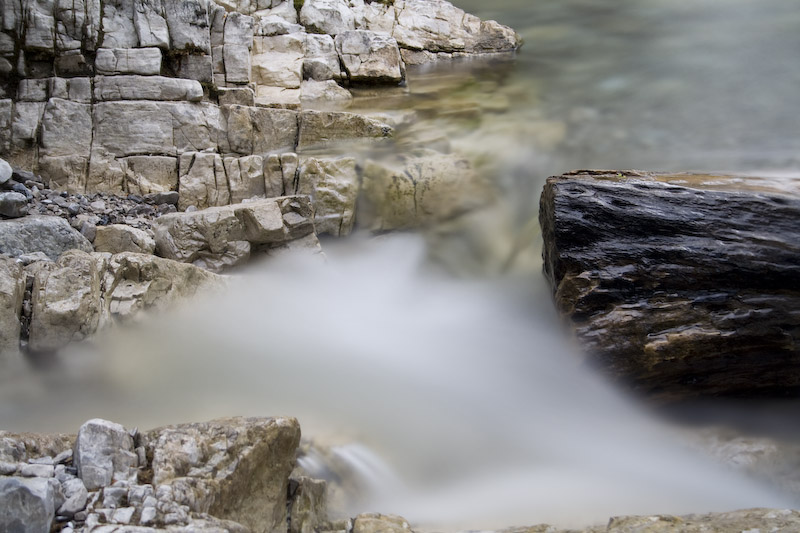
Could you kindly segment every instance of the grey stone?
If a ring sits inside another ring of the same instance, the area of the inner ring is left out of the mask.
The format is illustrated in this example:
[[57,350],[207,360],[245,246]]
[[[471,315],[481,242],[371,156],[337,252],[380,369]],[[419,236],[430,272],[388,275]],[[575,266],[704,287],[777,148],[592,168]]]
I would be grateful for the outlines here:
[[153,222],[158,255],[169,259],[216,268],[227,265],[226,260],[232,260],[240,256],[245,249],[242,243],[247,244],[247,251],[249,256],[249,245],[275,245],[303,237],[313,232],[312,209],[308,197],[298,196],[261,200],[228,206],[210,208],[197,211],[164,215]]
[[310,33],[327,34],[333,36],[346,31],[355,29],[355,15],[344,0],[305,0],[299,14],[300,22]]
[[264,175],[265,193],[268,198],[278,197],[284,194],[283,178],[280,157],[276,154],[271,154],[266,159],[264,165]]
[[111,519],[112,522],[118,524],[130,524],[136,511],[136,507],[117,508],[113,513]]
[[180,193],[178,205],[178,210],[184,210],[191,205],[201,208],[215,206],[226,205],[230,203],[230,193],[222,158],[219,154],[200,152],[188,152],[181,155],[179,159],[179,189]]
[[474,171],[467,160],[457,156],[430,151],[422,151],[409,156],[401,156],[381,162],[368,161],[364,166],[359,215],[360,222],[373,230],[408,229],[446,220],[487,204],[492,196],[486,184]]
[[12,178],[13,172],[12,167],[4,160],[0,158],[0,185],[4,185],[6,183]]
[[15,148],[22,149],[28,149],[35,145],[43,112],[45,108],[45,102],[16,102],[13,107],[13,112],[11,122],[11,143]]
[[155,249],[155,243],[152,237],[146,231],[123,224],[112,224],[114,225],[101,226],[97,227],[94,242],[95,250],[99,252],[106,252],[114,254],[124,252],[130,252],[152,254]]
[[101,266],[97,258],[85,252],[77,250],[71,250],[62,254],[57,262],[35,272],[32,291],[29,348],[37,352],[54,351],[73,341],[81,340],[95,333],[99,325],[102,311],[100,279]]
[[83,52],[79,50],[72,50],[60,53],[56,58],[54,63],[55,73],[59,76],[69,77],[78,76],[87,76],[92,74],[92,68]]
[[133,100],[181,101],[189,101],[196,102],[203,99],[203,89],[198,81],[187,79],[179,79],[157,76],[138,76],[120,75],[118,76],[99,76],[95,78],[94,93],[96,101]]
[[86,104],[92,102],[91,80],[89,77],[61,78],[56,77],[48,80],[48,95],[52,98],[60,98]]
[[280,160],[284,189],[284,194],[290,194],[290,191],[295,191],[295,183],[299,166],[299,159],[296,153],[281,153]]
[[48,79],[23,79],[19,81],[17,92],[17,101],[36,102],[43,102],[47,100],[48,94]]
[[19,533],[38,533],[49,532],[54,518],[54,493],[52,485],[45,479],[25,479],[13,477],[2,477],[0,481],[0,531]]
[[[187,512],[206,513],[219,519],[236,521],[253,533],[268,533],[286,530],[287,492],[288,478],[294,466],[296,450],[300,435],[297,420],[284,418],[228,418],[200,424],[188,424],[153,430],[146,435],[152,453],[154,483],[158,484],[159,508],[176,514],[170,519],[185,520]],[[232,524],[229,529],[220,527],[216,530],[245,531]],[[217,487],[214,494],[209,491],[213,487]]]
[[426,50],[432,52],[461,52],[474,53],[512,51],[519,47],[522,41],[514,31],[493,21],[482,21],[478,18],[463,11],[445,0],[404,0],[402,8],[397,10],[396,22],[392,35],[402,47],[414,50]]
[[303,65],[303,78],[321,81],[328,80],[338,80],[342,78],[340,62],[333,38],[328,35],[309,34],[306,36],[305,55]]
[[67,221],[60,217],[40,215],[33,215],[17,219],[0,221],[0,253],[15,257],[24,254],[36,252],[43,252],[52,260],[56,260],[64,252],[71,249],[78,249],[89,252],[93,250],[90,243],[79,233],[71,227]]
[[12,475],[16,473],[18,469],[18,465],[15,463],[11,463],[3,461],[0,461],[0,476],[5,476]]
[[397,515],[386,515],[375,513],[365,513],[357,516],[353,522],[353,526],[352,533],[411,533],[411,529],[407,520]]
[[226,154],[255,155],[294,150],[298,132],[298,112],[288,110],[238,106],[224,106],[220,108],[221,114],[220,120],[223,132],[219,142],[220,150]]
[[169,49],[169,32],[166,20],[163,15],[164,9],[162,0],[136,0],[134,3],[134,26],[139,39],[140,46],[145,47],[157,47],[165,50]]
[[78,478],[71,478],[62,483],[62,486],[66,500],[57,510],[58,514],[72,518],[77,513],[85,509],[88,501],[89,495],[87,490],[82,480]]
[[255,25],[254,31],[255,35],[262,36],[269,36],[284,35],[303,31],[303,27],[297,24],[288,21],[284,18],[278,15],[267,15],[259,18]]
[[301,101],[306,108],[311,108],[319,110],[340,109],[346,108],[350,106],[353,100],[352,94],[346,89],[342,87],[332,80],[323,81],[305,80],[301,86]]
[[53,459],[53,464],[63,464],[71,461],[73,454],[73,450],[69,449],[62,452],[56,455]]
[[[9,99],[0,99],[0,153],[9,153],[11,149],[12,131],[13,102]],[[2,175],[2,164],[0,164],[0,175]]]
[[[88,158],[92,140],[92,105],[57,98],[51,98],[47,103],[43,114],[41,130],[41,141],[42,155],[51,157],[68,156],[78,156]],[[57,181],[63,183],[62,177],[54,177]]]
[[108,509],[115,509],[121,507],[128,495],[129,489],[125,487],[118,487],[112,486],[110,487],[106,487],[102,492],[102,507]]
[[17,192],[2,192],[0,195],[0,215],[11,218],[16,218],[24,216],[28,213],[28,200],[26,196]]
[[298,487],[291,505],[289,533],[313,533],[321,529],[323,525],[327,523],[327,499],[326,495],[327,485],[325,481],[302,476],[297,479]]
[[55,4],[56,40],[56,51],[72,51],[79,50],[85,46],[86,50],[94,50],[98,37],[98,26],[101,13],[99,0],[57,0]]
[[305,34],[300,33],[268,37],[253,37],[252,69],[253,81],[259,85],[292,89],[299,88],[303,77],[303,65],[305,54]]
[[211,55],[203,54],[187,54],[178,56],[176,70],[178,77],[182,78],[195,80],[201,82],[209,83],[213,82],[213,61]]
[[255,95],[253,90],[249,87],[236,87],[232,88],[219,88],[218,91],[219,106],[231,105],[254,106],[254,99]]
[[133,439],[123,426],[112,422],[100,419],[92,419],[83,424],[78,433],[74,451],[74,460],[78,473],[87,490],[91,491],[108,486],[116,479],[130,479],[136,477],[137,458],[133,451]]
[[326,159],[308,158],[300,164],[298,183],[296,194],[310,195],[315,209],[314,220],[315,229],[317,234],[328,234],[336,236],[344,236],[349,234],[354,224],[356,202],[359,192],[359,179],[356,169],[356,161],[352,158]]
[[[104,296],[113,319],[120,321],[135,317],[141,310],[164,311],[202,291],[208,291],[224,287],[224,279],[194,266],[149,255],[126,252],[112,256],[106,276],[106,284],[108,288]],[[141,467],[139,448],[135,454]]]
[[55,47],[55,35],[54,0],[37,0],[25,3],[24,26],[24,42],[22,43],[26,51],[43,52],[52,52]]
[[127,0],[103,0],[102,4],[102,42],[105,47],[110,48],[134,48],[138,46],[139,42],[138,36],[135,29],[133,19],[133,8],[134,2]]
[[206,54],[210,54],[210,24],[208,10],[208,2],[201,0],[175,0],[164,2],[166,20],[169,32],[171,48],[174,50],[201,51]]
[[265,189],[264,166],[263,158],[259,155],[254,155],[237,158],[229,157],[224,158],[224,165],[230,192],[230,204],[239,203],[246,199],[257,197],[263,198],[266,193]]
[[0,362],[5,363],[9,358],[13,358],[19,347],[20,329],[20,317],[25,289],[25,275],[19,264],[11,258],[0,256]]
[[394,133],[394,129],[389,125],[363,115],[344,112],[305,111],[301,113],[298,143],[298,149],[326,146],[333,142],[364,140],[372,142],[390,138]]
[[95,67],[97,74],[104,75],[124,74],[147,75],[159,75],[161,71],[162,53],[159,48],[99,48],[97,52]]
[[240,45],[226,44],[224,47],[223,53],[225,72],[225,78],[228,83],[239,84],[245,84],[250,82],[251,78],[251,57],[249,47]]
[[169,193],[177,189],[178,181],[177,158],[166,156],[132,156],[124,159],[125,163],[125,190],[130,194],[143,195]]
[[53,465],[37,464],[27,464],[22,466],[19,472],[21,476],[26,477],[53,478],[55,473]]
[[348,76],[351,82],[380,83],[391,83],[396,84],[404,80],[404,66],[400,54],[399,48],[395,39],[387,35],[366,30],[354,30],[340,33],[335,40],[336,47]]
[[176,191],[169,191],[167,192],[163,192],[151,193],[144,196],[144,200],[149,203],[157,205],[169,204],[173,205],[177,205],[179,198],[179,193]]
[[[114,156],[146,155],[176,155],[178,151],[216,149],[219,132],[219,110],[213,105],[202,103],[131,101],[119,101],[94,104],[94,122],[96,126],[92,149],[100,153],[105,152]],[[94,164],[95,155],[93,151],[92,159]]]

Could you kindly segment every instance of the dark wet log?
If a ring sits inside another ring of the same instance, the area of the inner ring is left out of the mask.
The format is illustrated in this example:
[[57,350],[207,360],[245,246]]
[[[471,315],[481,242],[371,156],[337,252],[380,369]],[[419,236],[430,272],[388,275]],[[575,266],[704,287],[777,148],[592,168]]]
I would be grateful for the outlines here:
[[683,399],[695,396],[776,396],[800,394],[800,181],[721,176],[629,172],[579,171],[548,179],[542,195],[539,216],[544,238],[544,271],[554,290],[557,307],[573,323],[577,336],[595,362],[617,379],[650,396],[664,400]]

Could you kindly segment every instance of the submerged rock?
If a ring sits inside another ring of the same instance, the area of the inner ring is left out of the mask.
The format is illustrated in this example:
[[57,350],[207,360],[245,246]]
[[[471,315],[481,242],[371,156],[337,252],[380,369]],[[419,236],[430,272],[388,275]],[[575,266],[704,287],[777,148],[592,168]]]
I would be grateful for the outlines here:
[[363,174],[363,204],[359,210],[359,222],[373,230],[389,230],[414,228],[450,219],[487,204],[491,198],[489,189],[474,171],[466,159],[453,155],[426,150],[407,156],[401,156],[385,161],[367,161]]
[[756,178],[629,172],[580,171],[548,179],[541,200],[540,221],[544,237],[544,267],[560,311],[571,319],[578,337],[599,366],[641,392],[667,400],[702,395],[780,395],[800,391],[800,224],[800,194],[790,185]]

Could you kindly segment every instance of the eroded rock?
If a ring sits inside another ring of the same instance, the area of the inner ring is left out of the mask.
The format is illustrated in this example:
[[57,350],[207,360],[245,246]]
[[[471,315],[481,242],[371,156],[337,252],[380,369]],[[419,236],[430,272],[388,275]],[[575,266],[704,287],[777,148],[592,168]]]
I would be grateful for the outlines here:
[[15,257],[25,254],[36,252],[42,252],[55,262],[64,251],[76,249],[88,252],[94,251],[90,242],[82,235],[70,226],[68,222],[60,217],[40,215],[32,215],[26,217],[8,220],[0,220],[0,253]]
[[561,313],[570,318],[591,359],[615,378],[643,393],[666,400],[702,395],[759,395],[798,390],[800,295],[795,282],[800,277],[800,227],[795,222],[800,214],[798,191],[785,188],[785,184],[757,178],[630,172],[581,171],[548,179],[541,199],[540,220],[544,238],[544,267]]
[[251,248],[268,247],[285,243],[313,233],[312,209],[307,196],[289,196],[262,200],[221,207],[215,207],[197,211],[164,215],[155,221],[154,230],[158,255],[178,261],[191,263],[213,271],[219,271],[226,267],[242,264],[249,259]]

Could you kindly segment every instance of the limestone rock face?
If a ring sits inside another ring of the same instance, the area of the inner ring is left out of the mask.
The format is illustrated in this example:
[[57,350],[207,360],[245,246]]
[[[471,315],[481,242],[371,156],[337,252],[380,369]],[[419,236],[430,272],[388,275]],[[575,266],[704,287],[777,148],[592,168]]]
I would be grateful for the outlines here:
[[142,230],[127,225],[119,224],[104,226],[99,226],[96,231],[96,236],[94,242],[95,250],[99,252],[108,252],[113,254],[125,252],[131,252],[149,254],[153,254],[155,247],[155,242],[152,237]]
[[484,205],[491,201],[490,190],[471,168],[469,162],[457,156],[428,151],[423,151],[413,156],[401,156],[393,160],[378,162],[369,160],[364,167],[363,186],[364,207],[359,211],[359,218],[363,224],[375,230],[397,229],[418,227],[438,221],[449,219]]
[[351,142],[355,140],[374,142],[389,138],[394,135],[394,129],[389,125],[374,119],[361,115],[345,112],[315,111],[305,111],[301,113],[298,145],[298,149],[317,148],[338,142]]
[[343,32],[336,36],[335,43],[350,82],[381,83],[400,83],[404,78],[404,66],[396,40],[389,35],[365,30],[354,30]]
[[259,85],[292,89],[298,89],[303,78],[303,65],[305,54],[305,34],[301,33],[262,37],[254,37],[252,63],[254,81]]
[[198,102],[203,98],[203,91],[200,83],[194,80],[177,79],[158,76],[137,76],[121,75],[119,76],[99,76],[95,77],[94,92],[95,100],[100,101],[129,100],[184,101]]
[[97,330],[101,317],[101,298],[100,276],[101,266],[97,258],[88,253],[77,250],[71,250],[64,253],[57,262],[39,270],[35,274],[32,292],[32,310],[29,347],[34,351],[48,351],[57,349],[75,340],[81,340],[92,334]]
[[315,207],[314,223],[317,234],[330,234],[336,236],[348,235],[352,229],[355,217],[355,208],[359,190],[359,179],[356,169],[356,161],[352,158],[327,159],[307,158],[300,164],[298,184],[296,193],[310,196]]
[[136,316],[140,310],[166,310],[202,291],[213,290],[224,287],[223,278],[191,265],[143,254],[125,252],[113,256],[109,261],[108,268],[105,274],[105,290],[103,298],[110,314],[113,318],[122,320]]
[[5,256],[0,256],[0,361],[6,358],[10,358],[12,354],[18,350],[20,331],[20,315],[25,289],[25,276],[19,263]]
[[55,262],[64,251],[76,249],[88,252],[94,251],[90,242],[82,235],[70,226],[66,220],[59,217],[40,215],[32,215],[26,217],[8,220],[0,220],[0,253],[15,257],[25,254],[36,252],[42,252]]
[[442,52],[448,53],[461,52],[473,53],[511,51],[517,49],[522,43],[520,37],[512,30],[493,21],[483,21],[454,6],[445,0],[403,0],[394,3],[397,15],[393,36],[402,47],[413,50],[424,50],[435,53]]
[[45,479],[38,478],[28,479],[16,477],[0,477],[0,531],[27,533],[49,532],[55,516],[55,510],[53,486]]
[[800,213],[800,192],[766,179],[684,174],[669,175],[634,172],[582,171],[548,179],[541,199],[540,218],[544,241],[544,270],[553,288],[557,307],[574,325],[577,336],[598,366],[634,389],[665,401],[701,395],[768,395],[797,390],[800,359],[800,293],[796,281],[800,277],[800,227],[796,222]]
[[332,110],[345,108],[349,107],[352,102],[353,98],[352,94],[346,89],[342,87],[332,80],[322,81],[307,80],[302,83],[301,90],[300,101],[307,107],[318,110]]
[[306,0],[303,5],[300,11],[300,22],[311,33],[326,34],[335,36],[342,32],[355,29],[355,15],[344,0]]
[[214,207],[197,211],[164,215],[155,221],[154,229],[158,255],[178,261],[191,263],[216,272],[226,267],[239,265],[248,259],[252,248],[276,246],[303,237],[313,233],[312,209],[308,197],[290,196],[256,201],[223,207]]
[[128,74],[141,75],[157,75],[161,74],[162,58],[162,51],[158,48],[99,48],[97,52],[95,63],[96,74],[105,75]]
[[218,518],[239,522],[255,533],[277,533],[286,529],[287,488],[289,476],[294,467],[295,453],[300,437],[300,429],[296,420],[288,418],[230,418],[204,423],[179,425],[152,431],[146,434],[147,448],[152,451],[153,480],[164,499],[178,506],[186,506],[193,512],[208,513]]
[[80,429],[75,444],[73,460],[78,471],[78,475],[87,489],[91,491],[108,486],[114,481],[121,480],[135,480],[138,463],[137,456],[134,452],[134,446],[133,439],[123,426],[112,422],[100,419],[92,419],[83,424]]
[[339,57],[333,38],[329,35],[307,34],[305,44],[305,54],[303,66],[303,78],[321,81],[328,80],[337,80],[341,79],[342,75]]

